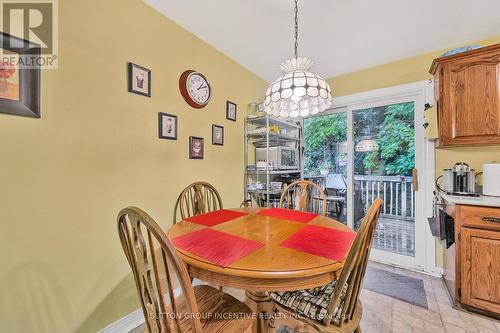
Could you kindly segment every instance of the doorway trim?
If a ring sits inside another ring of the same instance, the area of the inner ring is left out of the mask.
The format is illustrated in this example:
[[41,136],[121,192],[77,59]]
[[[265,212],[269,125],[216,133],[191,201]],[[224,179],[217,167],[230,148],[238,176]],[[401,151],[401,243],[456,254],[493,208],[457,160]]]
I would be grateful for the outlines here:
[[[412,99],[415,103],[415,133],[424,140],[415,141],[415,149],[419,150],[422,157],[418,170],[419,191],[423,210],[419,223],[424,223],[424,233],[419,237],[415,236],[415,242],[423,242],[420,246],[422,252],[410,269],[419,270],[438,276],[442,270],[436,266],[436,244],[425,218],[432,216],[433,197],[435,172],[434,142],[424,139],[424,122],[423,112],[426,103],[434,105],[434,89],[433,80],[425,80],[416,82],[337,97],[333,99],[332,107],[320,115],[347,111],[348,138],[352,138],[352,110],[360,108],[364,105],[382,103],[387,100],[399,100]],[[397,266],[406,266],[401,262],[383,262]],[[348,159],[352,161],[352,147],[348,147],[349,154]],[[348,172],[348,179],[352,179],[352,164]],[[352,186],[349,186],[348,198],[352,198]],[[352,216],[348,216],[348,220],[352,221]]]

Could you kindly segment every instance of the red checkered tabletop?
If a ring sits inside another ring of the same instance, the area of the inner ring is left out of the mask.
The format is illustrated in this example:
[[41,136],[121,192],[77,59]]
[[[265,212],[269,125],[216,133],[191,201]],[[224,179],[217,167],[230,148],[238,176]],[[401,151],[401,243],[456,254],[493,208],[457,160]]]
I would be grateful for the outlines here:
[[182,259],[186,262],[191,276],[219,285],[261,292],[310,288],[326,284],[336,278],[341,269],[355,235],[353,231],[343,224],[324,216],[290,210],[246,208],[244,209],[227,209],[196,216],[180,222],[170,228],[168,235],[176,247]]

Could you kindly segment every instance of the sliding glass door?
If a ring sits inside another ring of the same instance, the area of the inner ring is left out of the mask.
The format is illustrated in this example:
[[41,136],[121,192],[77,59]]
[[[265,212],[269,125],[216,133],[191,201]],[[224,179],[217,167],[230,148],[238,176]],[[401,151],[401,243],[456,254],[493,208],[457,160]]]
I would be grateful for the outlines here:
[[353,175],[351,181],[353,185],[353,215],[354,229],[358,229],[367,210],[377,196],[384,202],[373,242],[373,248],[380,251],[379,256],[389,258],[391,253],[402,256],[415,257],[415,194],[412,173],[415,167],[415,137],[414,122],[415,101],[408,101],[401,103],[380,105],[352,110],[352,136],[353,146],[352,161]]
[[326,114],[305,119],[304,126],[305,148],[304,160],[305,177],[320,183],[324,186],[328,194],[328,215],[357,230],[367,210],[377,197],[381,198],[384,202],[374,240],[371,258],[376,260],[412,268],[423,268],[425,259],[426,230],[422,193],[416,192],[417,180],[413,178],[418,167],[423,165],[423,130],[415,126],[417,119],[423,118],[423,102],[416,96],[386,98],[360,103],[353,103],[342,108],[330,110]]

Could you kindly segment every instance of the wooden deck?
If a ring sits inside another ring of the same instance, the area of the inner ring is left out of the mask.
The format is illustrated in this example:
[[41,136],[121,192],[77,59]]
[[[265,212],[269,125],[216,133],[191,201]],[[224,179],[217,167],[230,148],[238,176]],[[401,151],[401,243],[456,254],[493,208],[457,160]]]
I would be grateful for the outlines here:
[[[392,216],[387,216],[381,215],[379,221],[373,245],[374,248],[381,250],[395,253],[408,256],[415,256],[415,222],[413,218],[407,218],[405,219]],[[356,222],[355,228],[358,228],[361,223],[361,220]]]

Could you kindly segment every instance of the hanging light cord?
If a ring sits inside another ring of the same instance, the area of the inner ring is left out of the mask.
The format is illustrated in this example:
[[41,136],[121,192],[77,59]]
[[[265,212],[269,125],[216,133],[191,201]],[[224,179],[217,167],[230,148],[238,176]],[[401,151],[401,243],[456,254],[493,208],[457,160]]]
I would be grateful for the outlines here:
[[295,17],[295,43],[294,47],[295,53],[295,58],[299,57],[298,56],[298,0],[295,0],[295,7],[294,11]]

